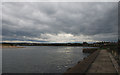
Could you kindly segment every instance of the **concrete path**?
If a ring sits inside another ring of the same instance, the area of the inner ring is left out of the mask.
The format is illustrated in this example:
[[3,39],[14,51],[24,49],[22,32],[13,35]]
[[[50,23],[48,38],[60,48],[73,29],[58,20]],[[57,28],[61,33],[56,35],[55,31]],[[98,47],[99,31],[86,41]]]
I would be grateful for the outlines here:
[[117,73],[117,72],[114,66],[110,57],[109,52],[108,52],[105,50],[101,50],[99,54],[96,58],[95,60],[91,65],[87,72],[88,73]]

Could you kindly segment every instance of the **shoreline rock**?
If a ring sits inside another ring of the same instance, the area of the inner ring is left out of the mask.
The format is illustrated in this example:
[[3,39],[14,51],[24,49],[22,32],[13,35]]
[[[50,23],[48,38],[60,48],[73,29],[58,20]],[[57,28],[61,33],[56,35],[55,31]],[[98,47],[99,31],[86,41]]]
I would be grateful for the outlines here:
[[92,53],[98,50],[98,48],[84,48],[83,51],[83,53]]

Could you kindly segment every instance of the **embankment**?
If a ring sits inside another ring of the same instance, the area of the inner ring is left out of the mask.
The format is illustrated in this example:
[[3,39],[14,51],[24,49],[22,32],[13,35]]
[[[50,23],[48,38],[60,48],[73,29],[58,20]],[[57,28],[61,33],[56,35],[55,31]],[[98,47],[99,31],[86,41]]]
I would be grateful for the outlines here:
[[81,74],[79,73],[83,74],[87,71],[92,63],[93,63],[100,51],[101,50],[96,50],[96,51],[89,55],[88,57],[81,61],[73,67],[68,69],[63,75],[66,75],[78,73]]

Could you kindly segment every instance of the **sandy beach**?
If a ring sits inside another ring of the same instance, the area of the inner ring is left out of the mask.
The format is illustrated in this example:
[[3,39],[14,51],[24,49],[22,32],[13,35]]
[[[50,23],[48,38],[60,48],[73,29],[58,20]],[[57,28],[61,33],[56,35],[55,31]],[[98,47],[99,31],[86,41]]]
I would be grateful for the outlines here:
[[24,48],[26,47],[14,46],[0,46],[0,48]]

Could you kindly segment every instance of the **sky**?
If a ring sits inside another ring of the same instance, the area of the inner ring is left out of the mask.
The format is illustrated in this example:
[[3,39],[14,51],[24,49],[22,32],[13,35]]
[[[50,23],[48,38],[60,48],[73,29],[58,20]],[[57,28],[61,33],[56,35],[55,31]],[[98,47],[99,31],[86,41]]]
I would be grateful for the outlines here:
[[53,42],[57,43],[70,42],[89,42],[108,41],[117,41],[118,37],[117,35],[118,33],[118,3],[116,2],[3,2],[2,5],[2,38],[3,42]]

